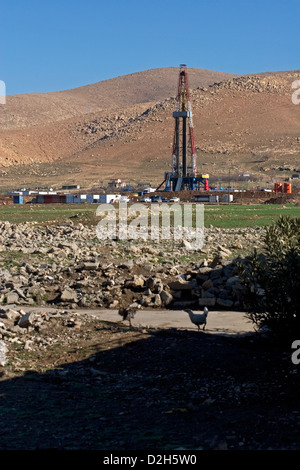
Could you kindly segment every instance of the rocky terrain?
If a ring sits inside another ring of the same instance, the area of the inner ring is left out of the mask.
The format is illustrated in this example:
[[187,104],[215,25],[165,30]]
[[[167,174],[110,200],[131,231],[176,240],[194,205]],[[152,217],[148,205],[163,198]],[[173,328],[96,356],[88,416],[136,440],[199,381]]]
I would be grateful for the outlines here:
[[0,375],[1,449],[130,450],[209,450],[298,449],[300,440],[299,427],[300,410],[297,395],[299,376],[297,368],[290,360],[290,354],[257,333],[230,336],[194,329],[161,328],[130,326],[120,318],[119,322],[101,321],[95,313],[102,309],[117,309],[121,305],[133,305],[140,309],[183,309],[187,307],[202,311],[205,304],[211,310],[242,310],[242,291],[236,268],[236,259],[240,260],[256,246],[260,247],[263,229],[205,229],[205,245],[198,251],[191,251],[187,241],[101,241],[96,237],[95,228],[72,223],[38,226],[34,223],[14,224],[2,221],[0,244]]
[[[197,310],[202,310],[204,306],[220,309],[243,309],[242,287],[237,274],[237,260],[243,260],[241,254],[260,246],[263,228],[243,229],[206,229],[204,246],[198,251],[191,250],[191,242],[184,240],[179,242],[172,240],[147,242],[140,240],[134,242],[117,240],[100,241],[97,237],[95,227],[89,227],[82,224],[65,223],[59,225],[37,226],[33,223],[17,224],[2,222],[0,226],[1,233],[0,244],[1,255],[0,282],[1,321],[0,334],[4,342],[21,344],[26,348],[35,341],[24,333],[33,330],[47,328],[53,309],[61,311],[67,326],[76,326],[76,312],[86,309],[117,309],[131,305],[139,309],[149,308],[160,309],[164,308],[183,309],[188,307]],[[23,307],[43,307],[43,313],[29,310],[24,312]],[[51,344],[51,340],[47,339],[45,344]]]
[[1,247],[0,298],[2,304],[32,305],[58,305],[64,307],[91,307],[118,308],[121,302],[134,302],[147,307],[164,307],[170,305],[176,307],[186,303],[200,307],[206,304],[210,306],[240,307],[235,265],[233,258],[255,246],[259,246],[262,228],[244,229],[206,229],[203,249],[196,253],[190,250],[190,243],[185,240],[180,242],[172,240],[148,241],[139,241],[135,242],[116,240],[101,241],[97,238],[95,228],[67,223],[58,226],[38,227],[31,223],[21,224],[13,224],[1,222]]
[[[135,242],[116,240],[100,241],[96,235],[96,229],[82,224],[65,223],[60,225],[37,226],[33,223],[17,224],[2,221],[0,225],[1,237],[0,300],[2,307],[1,311],[0,336],[4,342],[20,344],[26,349],[37,341],[36,347],[40,346],[40,338],[29,338],[25,333],[46,328],[53,316],[52,309],[60,309],[67,326],[80,326],[80,320],[76,321],[76,312],[85,309],[118,309],[129,305],[141,309],[162,308],[202,310],[204,306],[220,309],[243,309],[241,282],[237,275],[237,261],[243,261],[242,253],[249,252],[255,247],[260,248],[263,228],[241,229],[206,229],[204,245],[201,250],[192,250],[188,240],[176,241],[172,240],[147,242],[140,240]],[[44,307],[43,313],[22,310],[23,306]],[[52,344],[51,339],[45,339],[44,344]]]

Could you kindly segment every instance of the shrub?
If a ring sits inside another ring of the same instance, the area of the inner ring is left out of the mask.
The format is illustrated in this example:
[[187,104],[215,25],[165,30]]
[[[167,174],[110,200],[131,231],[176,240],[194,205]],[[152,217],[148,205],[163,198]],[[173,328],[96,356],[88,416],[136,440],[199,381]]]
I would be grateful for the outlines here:
[[244,294],[244,305],[247,311],[247,315],[254,324],[260,329],[265,327],[280,339],[287,340],[295,339],[297,333],[300,338],[300,218],[281,217],[275,224],[266,228],[264,239],[264,250],[259,255],[256,250],[248,257],[247,262],[239,265],[239,273],[245,289]]

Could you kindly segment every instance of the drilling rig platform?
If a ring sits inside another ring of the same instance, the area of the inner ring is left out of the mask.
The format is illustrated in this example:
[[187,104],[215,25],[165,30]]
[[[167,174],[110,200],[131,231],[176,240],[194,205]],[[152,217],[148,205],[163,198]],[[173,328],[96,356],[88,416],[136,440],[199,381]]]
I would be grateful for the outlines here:
[[177,106],[173,114],[175,125],[173,141],[172,164],[172,172],[167,172],[163,181],[157,189],[158,190],[165,185],[164,191],[198,190],[202,188],[209,191],[208,180],[208,175],[197,175],[196,155],[192,112],[187,70],[187,67],[184,63],[180,68],[177,98]]

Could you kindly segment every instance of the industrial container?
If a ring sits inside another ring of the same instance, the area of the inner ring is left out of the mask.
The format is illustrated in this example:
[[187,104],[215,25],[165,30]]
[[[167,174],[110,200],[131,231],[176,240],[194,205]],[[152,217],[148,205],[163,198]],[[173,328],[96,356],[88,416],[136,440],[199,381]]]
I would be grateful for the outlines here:
[[282,183],[275,183],[274,186],[274,191],[277,192],[282,192],[282,185],[283,187]]
[[44,204],[44,195],[42,195],[38,194],[36,197],[36,203],[40,204]]
[[14,195],[13,198],[13,203],[16,204],[23,204],[23,196],[21,195]]
[[290,183],[284,183],[284,193],[291,194],[292,192],[292,184]]
[[106,195],[108,194],[101,194],[99,200],[100,203],[110,203],[114,201],[117,197],[117,195],[110,194]]
[[194,198],[195,202],[209,202],[209,195],[196,195]]
[[233,195],[231,194],[223,194],[222,197],[222,202],[233,202]]
[[217,195],[196,195],[194,199],[196,203],[197,202],[201,202],[218,203],[219,201],[219,196]]
[[88,194],[87,196],[86,194],[86,202],[89,203],[93,203],[94,197],[93,199],[93,195]]
[[58,203],[65,203],[66,201],[66,195],[50,194],[46,194],[42,197],[44,197],[44,202],[45,204]]
[[62,188],[64,190],[79,189],[80,189],[80,185],[63,185]]
[[66,197],[66,203],[71,204],[74,202],[74,198],[73,194],[67,194]]

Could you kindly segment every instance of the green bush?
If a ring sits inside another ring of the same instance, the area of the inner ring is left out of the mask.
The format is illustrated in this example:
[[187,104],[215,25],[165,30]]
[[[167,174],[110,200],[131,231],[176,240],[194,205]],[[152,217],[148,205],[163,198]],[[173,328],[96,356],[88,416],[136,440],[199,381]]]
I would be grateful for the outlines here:
[[280,217],[276,223],[266,228],[264,239],[264,250],[259,255],[256,250],[252,255],[248,257],[247,262],[239,265],[239,271],[244,287],[244,305],[247,311],[247,315],[250,319],[259,329],[266,328],[278,338],[284,340],[300,339],[300,218]]

